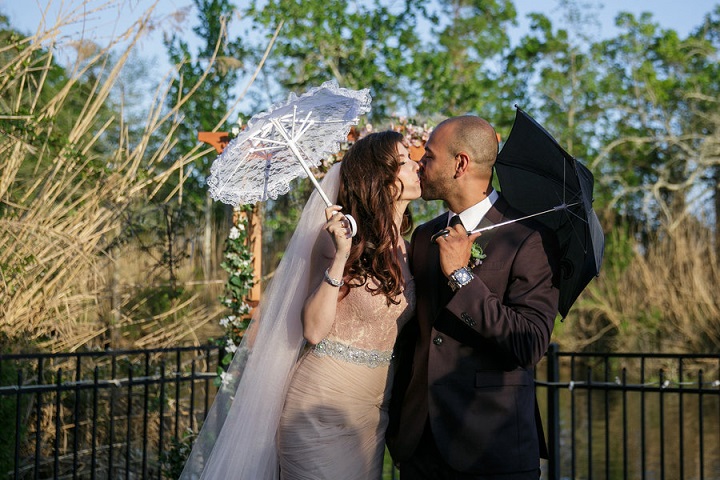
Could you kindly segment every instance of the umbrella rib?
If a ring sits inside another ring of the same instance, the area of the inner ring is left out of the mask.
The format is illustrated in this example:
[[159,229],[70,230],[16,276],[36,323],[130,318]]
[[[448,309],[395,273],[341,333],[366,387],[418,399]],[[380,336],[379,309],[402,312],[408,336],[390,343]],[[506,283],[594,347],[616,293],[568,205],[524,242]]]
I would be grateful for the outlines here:
[[[571,221],[569,221],[572,231],[573,235],[578,243],[583,246],[583,252],[587,254],[587,250],[584,243],[575,227],[575,224]],[[586,224],[589,224],[589,221],[581,216],[570,210],[569,208],[564,208],[566,215],[572,215],[580,221]],[[574,206],[582,206],[581,202],[577,202],[573,204],[567,205],[567,207]]]
[[312,110],[308,111],[307,115],[305,117],[300,123],[300,128],[296,137],[295,127],[297,123],[297,106],[294,106],[293,111],[291,123],[291,129],[289,137],[295,142],[305,131],[304,127],[306,124],[313,111]]
[[[247,142],[251,142],[256,139],[258,142],[276,144],[279,146],[273,148],[288,147],[287,142],[282,142],[284,141],[274,139],[266,136],[258,136],[258,134],[264,132],[257,132],[246,139]],[[263,133],[270,133],[270,130]],[[261,130],[265,130],[264,128]]]
[[562,200],[564,204],[566,201],[566,187],[567,183],[566,178],[566,172],[567,162],[563,161],[563,198]]
[[255,151],[262,151],[279,150],[287,146],[283,144],[280,142],[275,142],[277,141],[271,143],[277,143],[277,145],[271,145],[264,147],[250,147],[250,150]]
[[561,200],[561,204],[565,204],[569,201],[574,203],[567,204],[569,206],[580,206],[581,204],[582,194],[581,196],[580,192],[573,193],[572,198],[568,199],[567,198],[568,189],[567,189],[564,184],[563,188],[562,199],[558,198],[558,200]]
[[265,134],[269,133],[272,130],[273,126],[271,123],[267,123],[261,127],[260,128],[260,132],[258,132],[250,138],[252,138],[256,137],[259,134]]
[[271,120],[280,134],[288,141],[288,146],[296,157],[313,184],[316,190],[320,195],[327,206],[331,206],[333,202],[331,202],[310,170],[297,147],[297,144],[289,138],[287,132],[281,124],[275,119],[271,119]]
[[355,123],[357,123],[357,118],[353,119],[355,120],[350,121],[342,119],[323,119],[322,122],[323,125],[328,124],[342,124],[346,123],[350,124],[354,122]]
[[274,147],[274,148],[285,147],[288,145],[287,142],[284,142],[280,140],[270,139],[272,138],[270,138],[263,139],[264,142],[278,145],[278,147]]
[[[579,215],[574,212],[568,210],[567,213],[570,215],[572,215],[579,220],[587,224],[588,223],[590,223],[587,220],[580,215]],[[579,205],[579,203],[577,203],[574,205]]]
[[[274,143],[278,145],[284,147],[288,145],[278,140],[273,139],[266,136],[270,131],[263,127],[260,132],[256,132],[252,135],[248,137],[245,141],[250,142],[256,140],[263,143]],[[265,135],[259,135],[263,133]],[[280,148],[279,146],[274,148]]]
[[583,251],[585,253],[587,253],[587,250],[585,246],[585,242],[582,241],[578,232],[575,228],[575,225],[571,223],[573,235],[579,244],[582,245]]
[[311,116],[312,111],[311,110],[302,122],[301,126],[297,133],[297,135],[292,137],[293,141],[297,142],[305,133],[315,122],[313,120],[309,120],[310,114]]

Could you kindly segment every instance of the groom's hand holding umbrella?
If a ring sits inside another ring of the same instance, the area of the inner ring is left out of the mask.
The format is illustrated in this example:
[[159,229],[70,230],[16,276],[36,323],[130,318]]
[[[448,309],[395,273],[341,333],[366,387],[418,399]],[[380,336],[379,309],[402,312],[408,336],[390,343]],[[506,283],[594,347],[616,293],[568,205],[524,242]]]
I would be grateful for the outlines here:
[[470,258],[472,245],[477,238],[481,236],[481,232],[473,233],[468,233],[462,224],[458,224],[447,228],[448,233],[441,236],[436,240],[439,248],[440,263],[443,274],[447,277],[455,271],[468,265]]

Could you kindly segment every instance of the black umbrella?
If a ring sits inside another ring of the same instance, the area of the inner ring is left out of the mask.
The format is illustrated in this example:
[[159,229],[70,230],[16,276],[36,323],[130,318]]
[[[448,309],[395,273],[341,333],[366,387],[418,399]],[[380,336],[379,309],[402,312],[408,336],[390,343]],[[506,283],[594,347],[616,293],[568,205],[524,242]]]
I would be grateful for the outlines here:
[[528,216],[533,216],[557,233],[561,249],[561,270],[559,312],[564,318],[579,295],[593,277],[598,275],[604,251],[604,237],[600,223],[592,207],[594,178],[589,170],[564,150],[548,132],[522,109],[517,107],[516,117],[512,129],[497,158],[496,170],[502,194],[513,207]]

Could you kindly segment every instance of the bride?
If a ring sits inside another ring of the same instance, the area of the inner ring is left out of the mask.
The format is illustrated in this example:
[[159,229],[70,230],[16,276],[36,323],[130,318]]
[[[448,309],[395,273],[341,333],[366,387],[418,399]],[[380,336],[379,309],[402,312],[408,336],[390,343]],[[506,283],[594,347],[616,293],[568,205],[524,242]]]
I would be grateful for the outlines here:
[[[414,314],[414,286],[407,261],[407,242],[401,237],[413,228],[408,203],[421,195],[417,163],[411,160],[401,134],[389,131],[370,134],[354,143],[340,163],[332,167],[323,180],[322,188],[338,205],[326,208],[318,193],[311,195],[287,250],[235,357],[181,475],[181,479],[377,479],[381,477],[390,387],[392,383],[392,348],[399,330]],[[357,219],[357,235],[351,238],[349,222],[341,212],[346,212]]]

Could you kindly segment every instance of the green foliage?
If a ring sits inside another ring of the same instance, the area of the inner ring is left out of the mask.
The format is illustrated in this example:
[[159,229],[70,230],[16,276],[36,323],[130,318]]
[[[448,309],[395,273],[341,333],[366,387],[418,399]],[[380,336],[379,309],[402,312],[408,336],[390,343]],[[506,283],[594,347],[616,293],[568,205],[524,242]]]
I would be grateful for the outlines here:
[[[236,215],[237,219],[230,231],[226,243],[224,253],[224,260],[220,266],[230,275],[225,287],[225,295],[220,299],[222,304],[231,310],[233,314],[240,316],[247,314],[249,310],[247,305],[243,301],[249,293],[255,282],[252,262],[253,257],[249,247],[249,228],[247,215]],[[247,205],[238,207],[235,211],[249,213],[253,211],[253,207]]]
[[[608,158],[606,175],[614,179],[606,185],[616,194],[623,192],[618,205],[626,214],[645,224],[670,224],[679,220],[687,210],[687,199],[691,189],[709,189],[702,181],[710,163],[703,156],[697,137],[697,122],[703,123],[706,133],[717,132],[720,122],[696,107],[698,98],[716,98],[712,103],[717,107],[718,81],[703,82],[702,88],[698,82],[698,71],[691,65],[697,66],[697,38],[680,39],[676,32],[661,29],[647,13],[637,18],[629,14],[622,14],[615,20],[623,32],[618,36],[593,46],[594,55],[604,66],[598,78],[598,96],[602,101],[601,123],[608,127],[601,132],[600,143],[612,145]],[[717,47],[705,42],[705,52],[717,55]]]
[[634,249],[637,242],[636,237],[631,233],[627,227],[619,226],[606,234],[605,237],[604,263],[605,267],[616,269],[620,272],[626,271],[630,265],[635,255]]
[[227,353],[221,360],[222,367],[218,367],[218,376],[215,380],[216,385],[220,385],[224,369],[232,362],[232,357],[240,343],[250,320],[251,307],[246,303],[248,295],[255,283],[253,260],[249,234],[250,230],[249,217],[256,209],[252,206],[247,205],[236,207],[232,227],[226,240],[224,252],[224,260],[220,266],[230,275],[225,285],[224,295],[220,297],[220,301],[225,307],[229,308],[231,313],[220,320],[220,324],[224,331],[224,336],[217,340],[217,344],[225,349]]
[[[5,472],[11,471],[14,464],[15,419],[17,401],[15,396],[0,396],[0,431],[5,432],[0,437],[0,471]],[[15,385],[17,381],[17,374],[5,363],[0,363],[0,386],[11,385]]]
[[127,305],[128,310],[132,312],[132,316],[138,319],[150,318],[163,313],[171,309],[180,292],[173,289],[168,286],[148,286],[138,290],[134,295],[134,299],[130,300]]
[[[198,15],[197,22],[192,31],[202,41],[198,51],[193,53],[186,38],[180,34],[175,34],[164,40],[170,61],[178,68],[178,81],[171,85],[170,98],[176,102],[183,97],[185,102],[179,110],[185,118],[174,133],[177,142],[173,152],[181,154],[190,150],[196,145],[198,132],[205,131],[215,131],[221,115],[234,100],[233,88],[238,80],[238,71],[243,71],[245,59],[249,53],[240,38],[229,39],[226,26],[236,13],[236,6],[229,0],[192,0]],[[199,212],[204,208],[206,193],[205,179],[209,172],[209,166],[216,156],[210,153],[187,167],[183,190],[186,203]],[[174,183],[168,183],[168,190],[175,187]],[[168,161],[174,161],[177,155],[171,155]],[[230,130],[229,123],[224,130]],[[215,62],[209,62],[215,56]]]
[[[0,471],[5,472],[12,471],[14,463],[15,441],[16,434],[20,437],[20,445],[23,445],[23,441],[27,434],[28,427],[25,416],[20,417],[20,430],[16,432],[16,416],[19,411],[21,415],[27,410],[32,399],[31,395],[23,395],[19,397],[20,406],[18,403],[18,396],[14,395],[7,396],[3,395],[0,399],[0,432],[4,432],[0,437]],[[0,362],[0,386],[18,385],[18,369],[25,370],[29,366],[25,363]],[[0,353],[7,353],[6,349],[0,340]]]
[[271,54],[270,67],[276,80],[283,89],[300,92],[333,78],[342,86],[355,89],[370,88],[373,99],[372,119],[381,119],[413,99],[412,92],[397,81],[409,75],[415,67],[407,49],[412,48],[418,41],[416,15],[423,3],[416,0],[409,0],[400,4],[378,0],[367,2],[352,2],[348,0],[315,0],[302,2],[283,0],[269,2],[253,0],[247,14],[267,31],[272,31],[283,21],[283,27]]
[[437,114],[448,116],[473,112],[492,119],[495,124],[502,120],[501,112],[505,111],[508,101],[503,92],[507,90],[507,81],[512,80],[492,64],[502,59],[503,52],[511,45],[507,29],[516,21],[516,10],[511,0],[496,0],[488,1],[466,0],[455,1],[443,0],[436,3],[437,9],[430,12],[432,26],[428,40],[413,52],[416,67],[411,78],[413,83],[419,86],[421,93],[417,107],[418,112],[427,116]]
[[189,430],[184,433],[180,439],[172,437],[169,449],[160,455],[160,459],[161,469],[163,477],[172,480],[179,478],[181,474],[187,459],[191,452],[193,443],[197,435],[193,432]]
[[[87,68],[79,79],[71,80],[63,68],[55,63],[52,52],[40,48],[30,47],[28,37],[8,28],[0,20],[0,65],[7,65],[0,78],[0,136],[21,141],[26,147],[26,158],[15,174],[13,187],[8,193],[8,201],[28,200],[47,193],[51,188],[50,184],[43,188],[37,188],[38,178],[46,177],[50,179],[62,165],[68,170],[81,166],[76,175],[77,184],[99,182],[109,171],[108,164],[100,158],[108,151],[104,135],[99,135],[103,125],[110,118],[113,106],[109,101],[103,104],[92,119],[92,127],[79,136],[77,131],[78,115],[87,105],[88,99],[92,99],[96,81],[101,73],[95,68]],[[82,188],[62,200],[71,203],[82,197]],[[0,214],[4,213],[4,205],[0,204]],[[67,89],[67,96],[61,93]],[[99,139],[91,140],[97,134]]]
[[[34,255],[29,254],[21,257],[12,262],[6,262],[0,261],[0,278],[2,278],[5,284],[5,291],[11,295],[15,293],[19,289],[23,287],[22,283],[22,279],[27,269],[32,268],[37,264],[37,260]],[[1,253],[5,253],[0,251],[0,258],[7,257]]]

